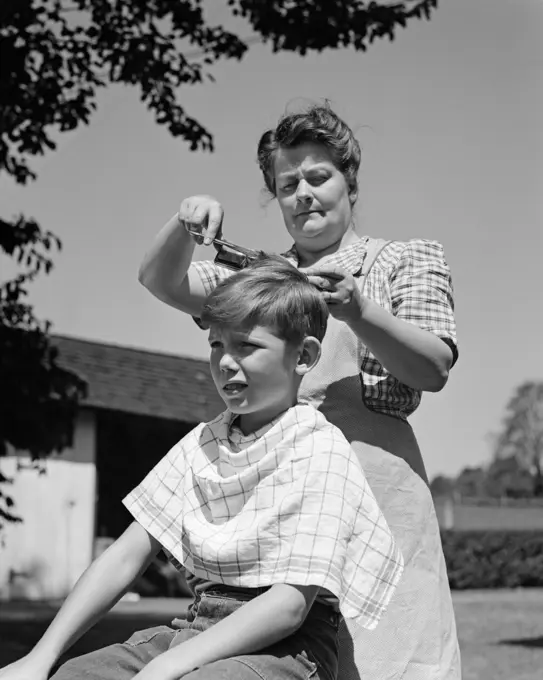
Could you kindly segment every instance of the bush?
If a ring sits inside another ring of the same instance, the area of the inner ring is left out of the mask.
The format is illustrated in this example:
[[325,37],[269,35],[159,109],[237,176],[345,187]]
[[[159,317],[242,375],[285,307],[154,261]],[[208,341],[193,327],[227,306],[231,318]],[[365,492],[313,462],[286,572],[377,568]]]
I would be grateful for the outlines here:
[[442,541],[451,589],[461,590],[466,589],[531,587],[543,587],[543,532],[527,531],[494,531],[490,532],[474,531],[459,532],[455,531],[442,531]]

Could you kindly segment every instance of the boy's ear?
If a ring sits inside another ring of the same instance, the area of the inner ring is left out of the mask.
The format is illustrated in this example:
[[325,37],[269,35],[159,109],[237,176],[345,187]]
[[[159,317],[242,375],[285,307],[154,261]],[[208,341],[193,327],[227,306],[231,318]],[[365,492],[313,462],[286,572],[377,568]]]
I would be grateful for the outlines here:
[[296,368],[296,373],[301,376],[302,376],[309,372],[319,361],[321,354],[321,343],[314,337],[310,336],[305,338],[299,353],[298,362]]
[[358,198],[358,190],[356,189],[352,189],[349,193],[349,199],[352,207],[354,205]]

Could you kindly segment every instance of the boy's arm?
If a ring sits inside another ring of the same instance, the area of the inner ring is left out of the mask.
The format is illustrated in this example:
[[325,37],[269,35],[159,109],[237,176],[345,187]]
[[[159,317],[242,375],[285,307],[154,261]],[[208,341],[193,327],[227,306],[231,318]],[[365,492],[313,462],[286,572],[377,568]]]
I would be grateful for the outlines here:
[[276,584],[263,594],[249,601],[233,613],[204,632],[163,653],[152,661],[133,680],[176,680],[195,669],[218,660],[258,651],[279,641],[292,634],[302,625],[319,590],[319,586],[294,586],[286,584]]
[[30,677],[29,669],[34,669],[37,677],[45,677],[61,654],[73,644],[113,606],[128,589],[133,582],[145,569],[162,547],[144,528],[134,521],[118,540],[108,548],[98,559],[93,562],[80,578],[53,621],[33,650],[24,658],[0,672],[0,680],[9,680]]

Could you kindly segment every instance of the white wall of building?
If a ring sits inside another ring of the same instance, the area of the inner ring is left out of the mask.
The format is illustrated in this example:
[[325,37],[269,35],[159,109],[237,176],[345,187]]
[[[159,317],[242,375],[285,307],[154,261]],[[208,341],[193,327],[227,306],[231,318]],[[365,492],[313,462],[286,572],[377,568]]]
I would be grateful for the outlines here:
[[7,489],[15,502],[15,513],[25,518],[23,523],[8,524],[0,548],[0,599],[41,599],[60,598],[66,596],[92,559],[95,525],[96,479],[96,427],[94,413],[88,410],[80,410],[76,426],[73,447],[40,463],[43,474],[32,468],[28,454],[13,451],[6,458],[0,458],[0,469],[6,476],[14,479],[14,484]]

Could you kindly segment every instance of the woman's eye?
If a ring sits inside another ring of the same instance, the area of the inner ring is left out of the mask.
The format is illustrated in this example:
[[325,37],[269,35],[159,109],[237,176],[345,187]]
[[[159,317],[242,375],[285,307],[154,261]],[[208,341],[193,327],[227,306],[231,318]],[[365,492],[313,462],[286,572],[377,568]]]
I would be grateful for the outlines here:
[[320,176],[315,176],[310,178],[309,181],[312,185],[318,185],[322,184],[327,181],[328,177],[318,175]]

